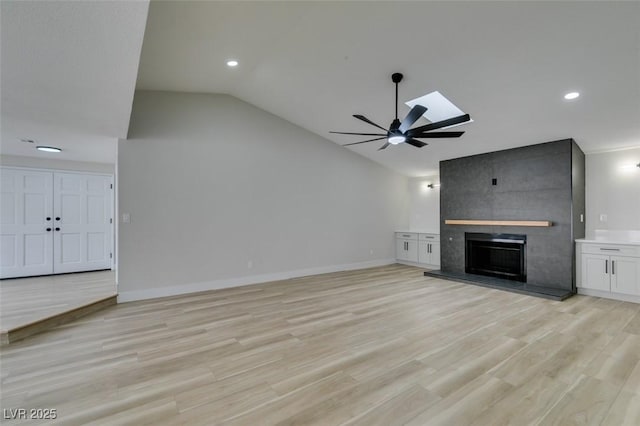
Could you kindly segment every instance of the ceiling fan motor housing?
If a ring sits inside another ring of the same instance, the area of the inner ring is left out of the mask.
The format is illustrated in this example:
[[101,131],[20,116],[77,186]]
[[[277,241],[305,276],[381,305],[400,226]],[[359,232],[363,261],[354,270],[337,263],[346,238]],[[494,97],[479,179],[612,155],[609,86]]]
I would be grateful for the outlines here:
[[392,79],[393,83],[397,83],[396,84],[402,81],[403,77],[403,74],[399,73],[393,73],[392,75]]

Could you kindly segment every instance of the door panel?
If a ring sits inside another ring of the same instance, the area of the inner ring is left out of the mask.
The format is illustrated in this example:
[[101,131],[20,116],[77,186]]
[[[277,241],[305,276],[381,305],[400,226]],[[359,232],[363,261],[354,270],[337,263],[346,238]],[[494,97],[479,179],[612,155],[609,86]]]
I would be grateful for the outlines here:
[[611,263],[608,256],[598,255],[584,254],[582,262],[582,283],[581,287],[604,291],[610,291],[610,271]]
[[61,229],[54,233],[54,246],[55,250],[54,269],[55,273],[107,269],[111,267],[111,226],[110,222],[112,201],[111,178],[107,176],[86,175],[67,173],[54,173],[54,215],[56,220],[55,225]]
[[407,260],[407,252],[405,248],[406,246],[405,244],[407,240],[400,239],[396,239],[396,258],[399,260]]
[[429,244],[431,244],[430,242],[426,241],[419,241],[418,246],[418,262],[420,263],[429,264],[430,262]]
[[612,262],[611,279],[611,291],[613,292],[631,295],[640,295],[640,259],[614,256],[610,257]]
[[433,242],[432,244],[431,242],[430,264],[436,266],[440,266],[440,243],[438,242]]
[[407,240],[407,244],[408,250],[406,254],[406,259],[407,261],[416,262],[418,261],[418,241],[416,240]]
[[0,249],[2,254],[0,256],[0,267],[5,268],[9,268],[16,267],[17,257],[16,259],[17,249],[17,243],[15,235],[0,235]]
[[107,257],[105,251],[105,237],[104,233],[97,232],[91,232],[87,234],[87,261],[92,262],[99,261]]
[[53,208],[52,199],[52,187],[53,175],[49,172],[43,172],[2,168],[1,173],[1,197],[2,203],[0,223],[0,246],[1,250],[0,257],[0,278],[5,278],[51,274],[53,270],[53,232],[45,230],[52,227],[52,220],[46,221],[47,217],[51,218]]

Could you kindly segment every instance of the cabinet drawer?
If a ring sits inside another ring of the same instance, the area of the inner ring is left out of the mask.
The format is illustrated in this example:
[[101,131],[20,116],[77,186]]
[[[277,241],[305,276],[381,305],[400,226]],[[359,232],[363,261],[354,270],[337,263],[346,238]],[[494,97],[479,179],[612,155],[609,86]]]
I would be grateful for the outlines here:
[[418,235],[417,233],[413,233],[407,232],[409,233],[403,233],[397,232],[396,234],[396,238],[410,240],[416,240],[418,239]]
[[587,254],[615,255],[616,256],[633,256],[640,257],[640,247],[638,246],[612,245],[614,244],[582,244],[581,252]]
[[425,241],[434,242],[439,241],[440,236],[438,235],[440,234],[419,234],[419,237],[418,237],[420,241]]

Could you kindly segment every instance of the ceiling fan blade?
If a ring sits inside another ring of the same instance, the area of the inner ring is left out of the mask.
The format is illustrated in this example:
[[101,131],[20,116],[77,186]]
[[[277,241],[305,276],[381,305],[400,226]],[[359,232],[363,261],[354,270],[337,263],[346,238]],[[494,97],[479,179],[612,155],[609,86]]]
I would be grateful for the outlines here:
[[429,145],[427,143],[413,139],[408,139],[404,142],[415,147],[420,148],[424,146]]
[[383,146],[378,149],[378,151],[380,151],[385,149],[391,144],[388,142],[386,142]]
[[468,113],[463,115],[459,116],[433,123],[432,123],[412,129],[408,130],[407,135],[414,138],[417,134],[436,129],[466,122],[471,119]]
[[466,132],[462,131],[458,131],[456,132],[432,132],[419,134],[415,134],[411,135],[411,137],[416,138],[456,138],[461,136]]
[[386,133],[387,129],[384,128],[368,119],[362,115],[353,115],[353,117],[379,128],[385,131]]
[[362,141],[361,142],[351,143],[343,145],[341,146],[347,146],[359,144],[366,143],[374,141],[382,140],[383,139],[387,139],[386,135],[385,137],[381,137],[379,138]]
[[328,133],[337,134],[352,135],[371,136],[388,136],[385,134],[379,134],[367,133],[363,133],[343,132],[339,132],[331,131]]
[[410,129],[413,124],[427,111],[427,108],[421,105],[415,105],[410,111],[399,126],[398,130],[403,133]]

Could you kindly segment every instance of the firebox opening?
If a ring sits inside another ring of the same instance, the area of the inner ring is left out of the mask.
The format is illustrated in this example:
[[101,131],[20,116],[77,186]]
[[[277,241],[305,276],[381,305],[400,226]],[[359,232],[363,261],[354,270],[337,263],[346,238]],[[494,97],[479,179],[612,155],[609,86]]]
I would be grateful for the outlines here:
[[517,281],[526,282],[526,235],[510,234],[465,233],[466,254],[465,259],[465,272],[470,273],[497,277]]

